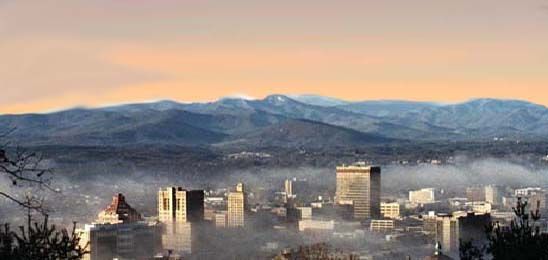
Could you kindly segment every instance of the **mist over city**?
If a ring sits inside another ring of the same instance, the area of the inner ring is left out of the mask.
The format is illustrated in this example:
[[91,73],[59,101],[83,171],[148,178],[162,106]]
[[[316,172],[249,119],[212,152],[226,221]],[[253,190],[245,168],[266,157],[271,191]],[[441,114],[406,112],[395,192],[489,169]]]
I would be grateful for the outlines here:
[[90,1],[80,0],[0,0],[0,205],[0,260],[234,260],[261,259],[284,260],[428,260],[445,259],[480,260],[548,260],[548,0],[432,0],[340,1],[284,0],[271,1],[221,0]]

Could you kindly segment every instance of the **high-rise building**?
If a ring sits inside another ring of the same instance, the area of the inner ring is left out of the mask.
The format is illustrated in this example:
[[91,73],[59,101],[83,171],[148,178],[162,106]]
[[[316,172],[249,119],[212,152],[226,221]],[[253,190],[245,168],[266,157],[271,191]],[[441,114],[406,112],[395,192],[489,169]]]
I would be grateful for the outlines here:
[[486,201],[493,205],[500,205],[502,201],[501,202],[501,197],[497,186],[493,185],[487,185],[489,186],[485,186],[485,201]]
[[482,187],[468,187],[466,190],[466,196],[469,202],[481,201],[485,201],[486,197],[485,191],[487,191]]
[[230,192],[228,196],[228,227],[243,227],[245,222],[245,211],[247,204],[245,191],[243,183],[238,183],[235,191]]
[[164,231],[162,237],[162,244],[164,248],[178,254],[190,254],[196,249],[195,236],[197,224],[204,219],[204,190],[186,190],[180,187],[168,187],[159,190],[158,195],[158,213],[160,222],[164,225]]
[[409,201],[412,203],[421,204],[434,203],[436,200],[436,192],[434,188],[423,188],[423,189],[412,191],[409,192]]
[[303,179],[291,178],[293,179],[286,179],[284,182],[284,190],[287,196],[288,197],[293,198],[297,197],[298,194],[300,198],[301,197],[302,197],[306,191],[307,187],[307,181]]
[[164,222],[167,221],[190,222],[201,222],[204,218],[204,190],[186,190],[180,187],[166,187],[168,188],[160,189],[158,196],[158,212],[160,221]]
[[381,202],[381,213],[382,217],[387,218],[396,219],[400,217],[400,207],[399,203],[395,202],[389,203]]
[[336,188],[336,202],[340,205],[351,205],[354,219],[359,219],[359,220],[375,218],[380,218],[381,212],[380,214],[381,171],[380,167],[367,166],[363,163],[359,163],[349,166],[340,166],[336,168],[336,179],[337,183]]
[[144,259],[151,258],[156,254],[161,252],[161,226],[156,222],[149,222],[139,221],[141,222],[110,224],[99,224],[101,223],[86,224],[84,228],[76,232],[80,235],[80,245],[87,246],[88,254],[84,255],[83,260],[90,260],[117,259]]
[[472,212],[455,212],[452,214],[438,214],[436,217],[436,242],[439,242],[442,247],[443,252],[457,252],[459,248],[459,241],[467,242],[471,241],[476,245],[480,245],[485,242],[481,239],[484,237],[485,228],[491,221],[490,214],[476,214]]
[[477,214],[473,212],[469,212],[457,217],[459,230],[458,239],[464,242],[471,242],[479,248],[486,243],[485,232],[485,228],[490,224],[492,219],[490,214]]
[[436,241],[441,244],[441,247],[444,252],[453,252],[458,250],[459,240],[458,242],[459,236],[458,231],[459,231],[458,227],[458,223],[457,219],[452,216],[454,215],[446,214],[438,214],[436,218]]
[[96,223],[86,224],[84,228],[76,231],[81,237],[80,244],[83,246],[88,245],[87,249],[89,253],[84,255],[84,259],[89,260],[111,259],[120,258],[126,259],[145,258],[151,258],[157,253],[161,252],[161,226],[156,222],[150,222],[144,221],[140,214],[129,205],[122,194],[117,194],[113,199],[111,204],[104,210],[99,213]]
[[284,183],[285,192],[288,197],[290,197],[294,195],[293,190],[293,180],[295,179],[286,179]]

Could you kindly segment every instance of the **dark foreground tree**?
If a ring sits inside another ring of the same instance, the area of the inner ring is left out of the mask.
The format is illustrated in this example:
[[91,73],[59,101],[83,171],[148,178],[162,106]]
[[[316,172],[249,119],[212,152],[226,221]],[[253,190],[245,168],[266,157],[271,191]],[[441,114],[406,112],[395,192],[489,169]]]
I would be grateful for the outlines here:
[[470,241],[465,242],[461,241],[459,248],[461,259],[484,259],[485,254],[491,255],[493,259],[500,260],[511,260],[515,259],[532,260],[548,259],[548,235],[540,232],[537,222],[540,218],[539,207],[540,203],[537,201],[537,207],[534,211],[532,210],[528,213],[527,208],[528,202],[524,201],[519,197],[515,208],[513,208],[515,216],[508,226],[502,225],[498,222],[491,223],[486,229],[487,246],[481,248],[473,245]]
[[82,259],[87,252],[86,249],[87,245],[83,246],[80,245],[80,238],[75,229],[75,224],[70,232],[66,229],[58,230],[55,225],[49,225],[47,215],[41,223],[35,222],[27,227],[21,226],[18,233],[11,230],[8,224],[0,228],[0,259],[12,259],[16,260],[31,259],[55,260],[60,259],[75,260]]
[[[39,190],[45,189],[54,192],[58,192],[50,186],[52,171],[44,165],[41,157],[34,153],[25,151],[19,148],[13,148],[8,152],[9,143],[1,142],[7,134],[0,134],[0,179],[8,179],[13,188],[26,188],[32,191],[24,196],[19,196],[14,191],[18,189],[0,190],[1,196],[27,210],[27,221],[26,226],[20,226],[17,232],[11,230],[9,224],[0,225],[0,259],[12,259],[16,260],[41,259],[47,260],[68,259],[73,260],[82,259],[86,252],[87,245],[80,246],[80,238],[76,231],[76,223],[70,232],[66,229],[59,229],[54,225],[49,225],[47,211],[43,205],[43,200],[31,194]],[[32,212],[39,212],[41,222],[32,221]]]
[[486,246],[478,246],[474,244],[474,241],[465,241],[459,240],[459,256],[461,260],[481,260],[485,259],[484,256],[486,250]]

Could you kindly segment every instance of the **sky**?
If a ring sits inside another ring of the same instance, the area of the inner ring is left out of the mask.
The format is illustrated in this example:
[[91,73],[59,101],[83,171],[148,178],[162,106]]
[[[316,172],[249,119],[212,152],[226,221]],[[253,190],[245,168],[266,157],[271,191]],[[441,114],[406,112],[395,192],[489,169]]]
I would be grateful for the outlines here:
[[64,0],[50,1],[0,0],[0,114],[43,112],[79,106],[93,107],[116,104],[167,99],[186,102],[212,101],[225,96],[248,96],[258,98],[271,94],[319,94],[349,100],[398,99],[445,102],[458,102],[481,97],[522,99],[548,106],[548,0],[339,0],[280,0],[274,1],[216,0],[147,1],[143,0],[95,1]]

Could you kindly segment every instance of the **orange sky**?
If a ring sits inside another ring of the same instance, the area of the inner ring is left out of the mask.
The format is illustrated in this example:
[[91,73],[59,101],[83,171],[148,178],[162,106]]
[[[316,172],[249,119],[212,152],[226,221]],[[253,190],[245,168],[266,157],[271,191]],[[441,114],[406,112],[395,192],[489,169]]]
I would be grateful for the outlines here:
[[167,1],[45,1],[36,2],[10,1],[0,3],[0,56],[3,60],[0,64],[0,114],[11,113],[42,112],[78,106],[94,106],[165,99],[189,102],[215,100],[223,96],[244,95],[260,98],[270,94],[320,94],[349,100],[398,99],[456,102],[481,97],[520,99],[548,105],[548,13],[543,0],[438,1],[434,0],[341,1],[283,0],[270,2],[237,0],[222,2],[205,0]]

